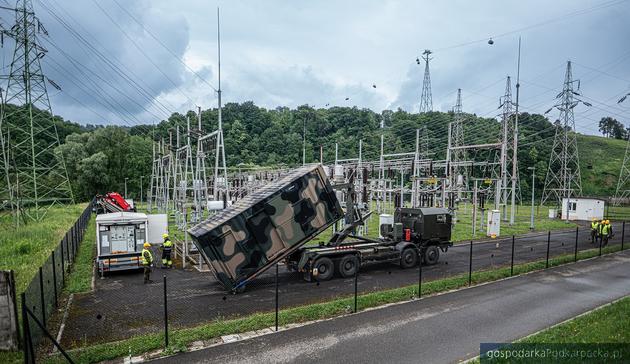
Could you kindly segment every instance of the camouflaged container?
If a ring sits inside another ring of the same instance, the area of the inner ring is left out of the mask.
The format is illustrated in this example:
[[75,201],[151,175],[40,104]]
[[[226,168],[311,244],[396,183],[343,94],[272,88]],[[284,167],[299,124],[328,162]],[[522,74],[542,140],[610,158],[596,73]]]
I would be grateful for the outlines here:
[[206,261],[212,268],[217,278],[229,292],[238,289],[246,283],[301,246],[343,217],[343,211],[322,167],[317,165],[300,168],[246,197],[189,230],[192,239]]

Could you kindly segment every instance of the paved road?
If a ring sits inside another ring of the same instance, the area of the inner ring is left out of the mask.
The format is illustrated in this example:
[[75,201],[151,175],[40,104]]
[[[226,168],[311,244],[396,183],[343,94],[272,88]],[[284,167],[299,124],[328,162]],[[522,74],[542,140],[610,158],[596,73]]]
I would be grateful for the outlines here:
[[510,342],[622,297],[630,295],[630,250],[600,258],[535,273],[451,293],[326,321],[246,340],[157,360],[154,363],[290,363],[294,362],[321,363],[380,363],[385,362],[408,363],[452,363],[479,355],[480,342]]
[[[76,295],[71,308],[62,341],[63,346],[71,347],[78,343],[82,344],[123,339],[140,333],[157,332],[163,329],[162,283],[143,286],[141,273],[123,273],[96,280],[96,290],[87,294]],[[275,307],[275,278],[273,269],[251,283],[244,293],[236,295],[227,294],[210,273],[176,270],[168,271],[157,269],[154,275],[160,283],[163,272],[168,278],[169,326],[174,328],[191,326],[221,318],[227,318],[259,312],[273,311]],[[354,291],[354,280],[337,278],[327,282],[311,283],[302,280],[301,275],[287,272],[280,266],[279,283],[279,305],[283,308],[330,300],[339,297],[352,295]],[[418,268],[403,270],[392,264],[382,264],[362,269],[358,279],[358,289],[361,293],[418,284]],[[473,270],[483,270],[509,265],[511,256],[511,238],[476,242],[473,248]],[[468,272],[470,248],[468,244],[454,246],[441,257],[439,264],[423,268],[423,280],[428,281]],[[545,259],[547,250],[547,233],[534,233],[517,238],[515,245],[515,264]],[[550,238],[550,257],[574,253],[576,238],[576,230],[552,232]],[[590,244],[589,230],[583,227],[577,237],[579,251],[594,247]],[[621,226],[615,226],[616,237],[609,244],[618,246],[621,241]]]

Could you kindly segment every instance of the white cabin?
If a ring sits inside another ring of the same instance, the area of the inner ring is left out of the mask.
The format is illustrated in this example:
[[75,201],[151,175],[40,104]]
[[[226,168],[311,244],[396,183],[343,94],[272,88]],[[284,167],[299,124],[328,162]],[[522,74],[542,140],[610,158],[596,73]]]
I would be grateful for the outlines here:
[[604,219],[605,205],[605,201],[597,198],[577,197],[571,198],[562,198],[561,219],[567,220],[567,212],[568,214],[568,220],[580,220],[589,221],[595,218],[599,220]]

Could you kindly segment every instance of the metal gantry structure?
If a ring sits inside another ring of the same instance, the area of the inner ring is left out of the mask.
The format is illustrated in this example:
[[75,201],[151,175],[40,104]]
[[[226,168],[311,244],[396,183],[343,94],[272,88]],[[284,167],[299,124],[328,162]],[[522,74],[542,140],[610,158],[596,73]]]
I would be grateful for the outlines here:
[[74,199],[63,155],[56,155],[54,149],[61,144],[54,120],[47,89],[47,83],[60,90],[60,86],[45,76],[41,66],[41,60],[48,51],[41,45],[40,38],[48,36],[48,32],[35,14],[30,0],[22,0],[14,10],[16,23],[7,30],[1,28],[1,36],[13,39],[15,43],[9,74],[0,76],[2,80],[7,82],[0,112],[0,141],[4,176],[0,185],[0,198],[13,212],[15,221],[18,226],[23,220],[41,220],[52,205],[73,203]]
[[624,158],[621,167],[618,181],[613,202],[614,206],[618,206],[630,197],[630,136],[629,136],[626,147]]
[[[551,152],[542,196],[541,205],[549,201],[555,201],[560,206],[562,198],[568,198],[572,196],[580,196],[582,192],[581,176],[576,132],[575,127],[574,108],[581,103],[590,106],[588,102],[583,101],[579,98],[579,80],[572,79],[571,61],[568,61],[564,81],[563,90],[557,96],[558,103],[548,110],[546,114],[555,108],[559,110],[560,114],[556,124],[555,136]],[[574,86],[577,82],[578,88],[574,91]]]
[[[421,57],[425,62],[424,76],[423,80],[420,105],[419,113],[432,112],[432,103],[431,82],[429,66],[430,56],[433,53],[429,50],[425,49]],[[416,61],[420,64],[419,60]]]

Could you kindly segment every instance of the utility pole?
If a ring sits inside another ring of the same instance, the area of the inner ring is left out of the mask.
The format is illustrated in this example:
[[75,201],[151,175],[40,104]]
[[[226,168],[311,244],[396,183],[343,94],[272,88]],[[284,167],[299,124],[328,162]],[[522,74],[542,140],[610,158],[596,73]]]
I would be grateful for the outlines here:
[[302,164],[304,167],[305,163],[306,147],[306,117],[304,117],[303,122],[303,143]]
[[[220,35],[220,27],[219,8],[217,8],[217,39],[218,61],[218,88],[217,92],[218,98],[218,133],[216,147],[216,153],[214,175],[214,195],[215,201],[219,199],[219,170],[221,167],[223,174],[223,183],[225,190],[225,196],[226,200],[230,201],[226,162],[222,123],[222,105],[221,74],[221,58]],[[222,163],[222,167],[219,166],[219,159]]]
[[128,179],[126,176],[124,179],[124,198],[126,199],[128,198],[127,191],[127,183]]
[[[53,151],[60,143],[46,87],[47,83],[57,90],[62,90],[59,85],[42,73],[41,59],[46,56],[47,51],[40,43],[40,39],[48,37],[48,33],[34,12],[32,2],[28,0],[19,0],[17,8],[11,9],[15,15],[15,23],[10,29],[0,29],[0,36],[10,38],[16,41],[8,75],[2,75],[0,79],[7,80],[6,92],[0,114],[0,141],[3,167],[5,176],[0,183],[0,200],[8,202],[13,213],[15,225],[20,227],[20,220],[26,219],[41,221],[52,205],[74,203],[74,198],[63,155],[58,158]],[[7,107],[10,103],[16,107]]]
[[521,38],[519,37],[518,59],[517,64],[517,72],[516,95],[516,105],[514,121],[513,142],[513,147],[512,151],[513,155],[512,162],[511,189],[511,204],[510,225],[514,225],[515,219],[516,192],[518,181],[518,162],[517,158],[518,146],[518,128],[519,106],[520,77],[520,66],[521,44]]
[[534,230],[534,214],[535,194],[535,167],[528,167],[527,169],[532,171],[532,180],[531,201],[531,205],[530,224],[530,230]]
[[[547,114],[555,108],[560,111],[560,116],[556,124],[556,130],[552,148],[541,201],[541,205],[550,200],[555,200],[557,205],[561,205],[561,199],[572,194],[578,196],[582,194],[581,179],[577,141],[575,130],[574,108],[580,103],[590,107],[591,104],[580,99],[579,80],[573,80],[570,61],[568,60],[563,90],[556,98],[559,102],[544,113]],[[572,87],[577,82],[577,91]]]
[[140,203],[144,202],[143,201],[143,177],[145,176],[140,176]]
[[[430,58],[431,50],[425,49],[422,55],[422,58],[425,62],[425,66],[423,82],[421,97],[420,108],[420,113],[431,112],[432,110],[432,103],[431,84],[429,66],[429,61],[433,58]],[[417,59],[417,63],[420,64],[419,60]]]

